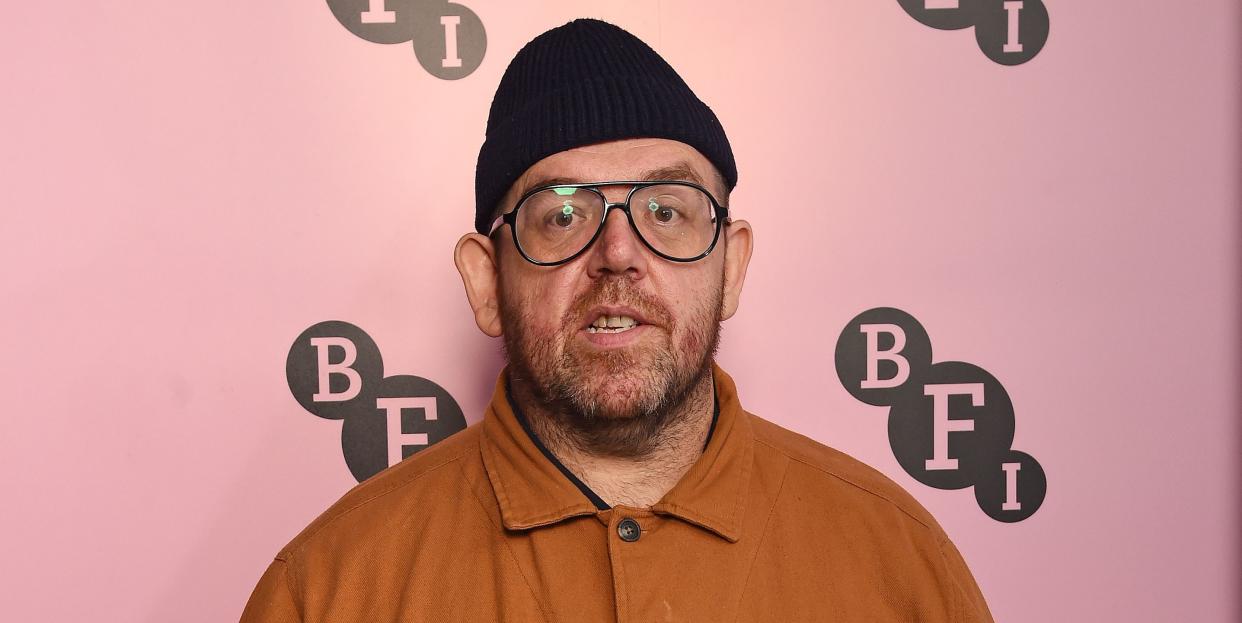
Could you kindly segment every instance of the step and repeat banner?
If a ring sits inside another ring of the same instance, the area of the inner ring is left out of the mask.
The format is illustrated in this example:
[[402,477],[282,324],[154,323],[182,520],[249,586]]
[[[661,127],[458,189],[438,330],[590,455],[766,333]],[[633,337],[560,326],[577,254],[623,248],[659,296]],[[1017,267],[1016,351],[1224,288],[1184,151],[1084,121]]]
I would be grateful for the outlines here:
[[658,50],[717,113],[731,138],[740,171],[731,213],[752,223],[757,246],[738,315],[726,322],[720,356],[748,410],[863,460],[905,487],[936,516],[966,558],[998,621],[1237,621],[1242,550],[1239,374],[1242,63],[1239,7],[1223,0],[1189,4],[1036,0],[847,0],[820,2],[314,0],[253,3],[83,3],[11,6],[4,43],[2,242],[4,435],[0,436],[7,504],[0,515],[1,607],[13,620],[214,621],[235,619],[272,555],[349,487],[479,421],[502,364],[500,344],[477,332],[450,254],[459,235],[472,229],[474,168],[493,92],[511,56],[536,34],[577,17],[599,17],[627,28]]

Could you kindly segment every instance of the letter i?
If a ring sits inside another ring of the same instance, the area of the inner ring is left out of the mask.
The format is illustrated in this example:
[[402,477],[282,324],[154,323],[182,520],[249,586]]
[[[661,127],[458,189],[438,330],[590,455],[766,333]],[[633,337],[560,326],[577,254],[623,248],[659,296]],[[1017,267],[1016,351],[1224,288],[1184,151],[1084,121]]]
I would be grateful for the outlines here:
[[1003,6],[1007,14],[1007,40],[1001,50],[1006,53],[1019,53],[1023,51],[1023,47],[1019,40],[1019,23],[1020,13],[1024,3],[1020,0],[1010,0],[1004,2]]
[[1017,500],[1017,474],[1021,467],[1021,463],[1003,463],[1002,468],[1005,473],[1006,489],[1005,501],[1002,505],[1002,510],[1007,511],[1015,511],[1021,509],[1021,505]]
[[445,40],[445,54],[442,63],[442,67],[447,68],[457,68],[462,66],[462,60],[459,56],[457,34],[457,28],[460,23],[460,15],[441,16],[440,22],[444,28]]

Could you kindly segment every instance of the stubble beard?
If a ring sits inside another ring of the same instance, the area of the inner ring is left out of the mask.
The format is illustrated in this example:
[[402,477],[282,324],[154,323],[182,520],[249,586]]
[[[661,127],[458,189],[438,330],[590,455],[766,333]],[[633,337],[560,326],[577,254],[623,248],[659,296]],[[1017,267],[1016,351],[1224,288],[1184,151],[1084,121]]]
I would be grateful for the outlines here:
[[[632,458],[645,457],[660,445],[661,438],[684,410],[694,391],[709,378],[720,337],[723,277],[710,296],[693,307],[679,339],[670,323],[674,320],[665,306],[623,277],[609,277],[598,281],[572,303],[551,335],[537,335],[529,329],[538,326],[525,310],[530,309],[502,286],[500,300],[505,350],[512,389],[521,394],[529,394],[539,415],[551,419],[554,431],[538,425],[542,432],[550,432],[592,454]],[[588,310],[597,305],[625,305],[635,309],[646,318],[660,325],[651,329],[659,332],[644,339],[642,344],[623,349],[595,351],[576,338]]]

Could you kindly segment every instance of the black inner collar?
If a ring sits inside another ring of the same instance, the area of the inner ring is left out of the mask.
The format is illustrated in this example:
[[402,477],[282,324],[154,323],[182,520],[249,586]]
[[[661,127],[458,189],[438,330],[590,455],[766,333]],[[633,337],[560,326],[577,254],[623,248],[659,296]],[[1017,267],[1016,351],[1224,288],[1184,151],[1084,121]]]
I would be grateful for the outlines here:
[[[524,431],[539,450],[573,485],[579,489],[598,510],[609,510],[611,507],[572,472],[560,462],[535,433],[513,398],[510,384],[506,376],[505,383],[506,398],[518,421]],[[713,435],[719,416],[719,402],[713,387],[713,415],[703,448],[705,451]]]

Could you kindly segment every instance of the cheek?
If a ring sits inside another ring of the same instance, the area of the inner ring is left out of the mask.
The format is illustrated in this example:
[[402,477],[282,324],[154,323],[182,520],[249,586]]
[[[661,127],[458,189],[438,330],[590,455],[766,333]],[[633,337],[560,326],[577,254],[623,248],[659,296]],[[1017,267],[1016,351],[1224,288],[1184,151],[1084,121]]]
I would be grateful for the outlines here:
[[675,319],[676,334],[685,337],[692,333],[701,333],[707,324],[717,322],[719,318],[718,305],[722,282],[719,266],[705,265],[692,267],[696,270],[674,271],[662,286],[663,292],[662,300],[666,301]]
[[506,281],[506,297],[510,303],[510,308],[520,315],[523,330],[529,333],[546,337],[562,331],[565,314],[574,299],[575,291],[572,276],[565,271],[542,269],[532,267],[535,271],[524,270]]

